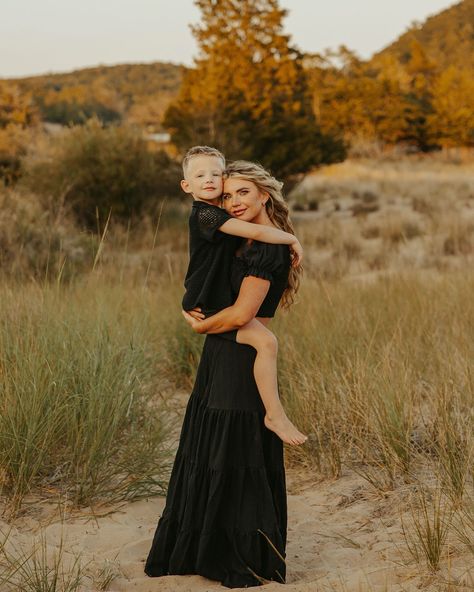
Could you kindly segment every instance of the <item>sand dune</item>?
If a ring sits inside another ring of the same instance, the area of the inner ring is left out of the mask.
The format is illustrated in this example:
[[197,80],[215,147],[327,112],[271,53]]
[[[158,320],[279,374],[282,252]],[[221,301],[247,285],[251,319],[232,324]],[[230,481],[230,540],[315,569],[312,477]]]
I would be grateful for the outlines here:
[[[468,265],[474,256],[471,224],[474,214],[472,164],[462,170],[445,165],[438,171],[436,162],[430,170],[411,168],[412,164],[346,163],[325,168],[299,188],[308,192],[306,198],[318,199],[318,210],[296,214],[303,236],[311,246],[324,233],[327,244],[314,244],[305,257],[307,272],[314,265],[315,277],[333,277],[335,267],[340,264],[340,275],[366,280],[377,276],[380,270],[414,269],[434,271]],[[402,520],[409,530],[413,523],[409,502],[417,487],[415,482],[399,483],[394,491],[380,493],[361,477],[347,468],[338,480],[319,480],[310,472],[288,471],[288,505],[287,586],[271,583],[265,586],[265,591],[318,592],[409,592],[413,591],[445,592],[474,590],[474,559],[455,538],[449,539],[439,572],[433,573],[421,562],[417,564],[409,554],[402,529]],[[25,500],[23,513],[10,523],[0,517],[0,536],[12,528],[6,549],[12,554],[27,553],[42,535],[52,557],[63,542],[65,568],[80,555],[85,575],[82,591],[201,592],[225,590],[220,584],[198,576],[175,576],[148,578],[142,571],[158,519],[164,507],[164,498],[151,498],[118,506],[99,506],[78,510],[38,497]],[[353,207],[360,202],[373,203],[373,195],[380,210],[355,217]],[[185,407],[188,395],[174,392],[169,404],[179,413]],[[345,226],[318,226],[319,237],[314,233],[314,219],[341,221]],[[419,225],[420,232],[406,237],[405,225],[414,221]],[[356,248],[341,248],[341,238],[354,239]],[[381,261],[370,266],[371,257],[381,253]],[[104,583],[108,571],[111,581],[107,588]],[[330,185],[336,185],[332,195]]]
[[[335,481],[315,482],[310,473],[288,472],[289,525],[287,553],[288,575],[285,590],[297,592],[328,590],[391,590],[441,590],[439,584],[443,571],[435,577],[428,571],[410,561],[401,530],[400,514],[406,511],[411,486],[401,487],[382,496],[360,477],[350,472]],[[199,576],[171,576],[160,578],[148,578],[142,571],[158,517],[164,506],[164,498],[150,498],[113,508],[105,507],[75,511],[60,518],[55,505],[44,504],[16,519],[10,540],[17,547],[28,548],[41,530],[44,534],[49,550],[55,551],[62,537],[66,553],[65,558],[80,555],[90,577],[84,581],[84,590],[97,590],[97,574],[104,565],[111,566],[116,575],[109,587],[109,591],[166,592],[204,592],[224,589],[221,585]],[[458,575],[460,585],[469,560],[459,555],[453,547],[445,576],[452,580]],[[269,592],[283,589],[281,584],[271,583],[264,587]],[[465,575],[466,590],[473,587],[472,576]],[[4,522],[1,530],[7,530]]]

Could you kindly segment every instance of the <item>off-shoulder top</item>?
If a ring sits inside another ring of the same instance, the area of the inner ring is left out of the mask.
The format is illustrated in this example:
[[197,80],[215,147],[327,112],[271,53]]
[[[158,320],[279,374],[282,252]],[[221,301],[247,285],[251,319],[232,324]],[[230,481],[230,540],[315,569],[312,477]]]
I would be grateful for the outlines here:
[[239,249],[239,253],[235,255],[232,263],[231,278],[232,291],[236,300],[243,279],[248,276],[254,276],[270,281],[270,288],[256,316],[265,318],[273,317],[283,293],[288,285],[288,278],[291,264],[290,251],[288,245],[276,244],[270,244],[256,241],[246,243]]

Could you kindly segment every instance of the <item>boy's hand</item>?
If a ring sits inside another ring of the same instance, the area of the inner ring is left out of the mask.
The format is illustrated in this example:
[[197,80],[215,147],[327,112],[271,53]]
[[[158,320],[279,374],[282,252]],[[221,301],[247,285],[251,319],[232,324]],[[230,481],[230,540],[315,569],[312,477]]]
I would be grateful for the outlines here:
[[291,254],[292,260],[292,265],[293,267],[297,267],[301,264],[303,257],[303,249],[300,243],[296,238],[295,242],[290,245]]

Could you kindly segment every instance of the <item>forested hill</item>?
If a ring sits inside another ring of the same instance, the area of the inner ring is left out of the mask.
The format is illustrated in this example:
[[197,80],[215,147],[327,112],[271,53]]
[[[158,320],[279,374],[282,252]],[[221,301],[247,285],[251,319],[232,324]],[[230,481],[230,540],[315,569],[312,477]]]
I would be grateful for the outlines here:
[[[472,109],[474,58],[474,0],[463,0],[409,30],[369,60],[364,61],[342,46],[339,62],[322,61],[322,65],[307,66],[321,131],[331,136],[342,136],[350,143],[354,136],[375,139],[385,144],[407,142],[423,149],[439,146],[474,144],[474,114]],[[178,95],[186,68],[176,64],[156,62],[148,64],[129,64],[81,69],[69,73],[45,75],[0,82],[0,129],[8,124],[8,117],[2,125],[2,91],[8,112],[20,113],[14,120],[27,122],[41,120],[60,124],[83,123],[95,116],[105,123],[118,122],[136,125],[150,132],[163,131],[163,114]],[[192,101],[188,101],[189,113],[193,113]]]
[[81,69],[67,73],[49,74],[19,79],[12,81],[22,90],[32,94],[44,120],[59,123],[80,122],[95,114],[105,121],[124,120],[144,126],[155,126],[161,119],[166,108],[176,95],[181,83],[183,66],[167,63],[155,62],[148,64],[129,64]]
[[372,61],[376,63],[380,57],[393,55],[402,63],[406,63],[410,57],[410,50],[414,39],[422,45],[427,56],[442,70],[449,66],[453,66],[460,70],[474,71],[474,0],[464,0],[427,19],[424,23],[413,27],[388,46],[373,56]]

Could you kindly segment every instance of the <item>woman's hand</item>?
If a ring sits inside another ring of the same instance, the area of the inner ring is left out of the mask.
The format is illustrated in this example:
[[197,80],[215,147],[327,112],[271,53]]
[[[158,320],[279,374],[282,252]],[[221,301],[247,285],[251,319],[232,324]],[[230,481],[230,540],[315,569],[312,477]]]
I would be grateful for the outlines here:
[[[198,333],[202,333],[204,332],[202,326],[202,320],[197,319],[189,313],[194,312],[192,311],[188,312],[183,310],[182,313],[185,319],[194,331]],[[197,313],[195,314],[199,314],[201,313]]]
[[203,320],[207,317],[202,313],[202,309],[198,307],[195,308],[187,311],[186,312],[190,315],[195,319],[198,320]]
[[291,253],[292,263],[291,263],[293,267],[297,267],[301,264],[303,257],[303,249],[300,243],[296,238],[295,240],[290,246]]

